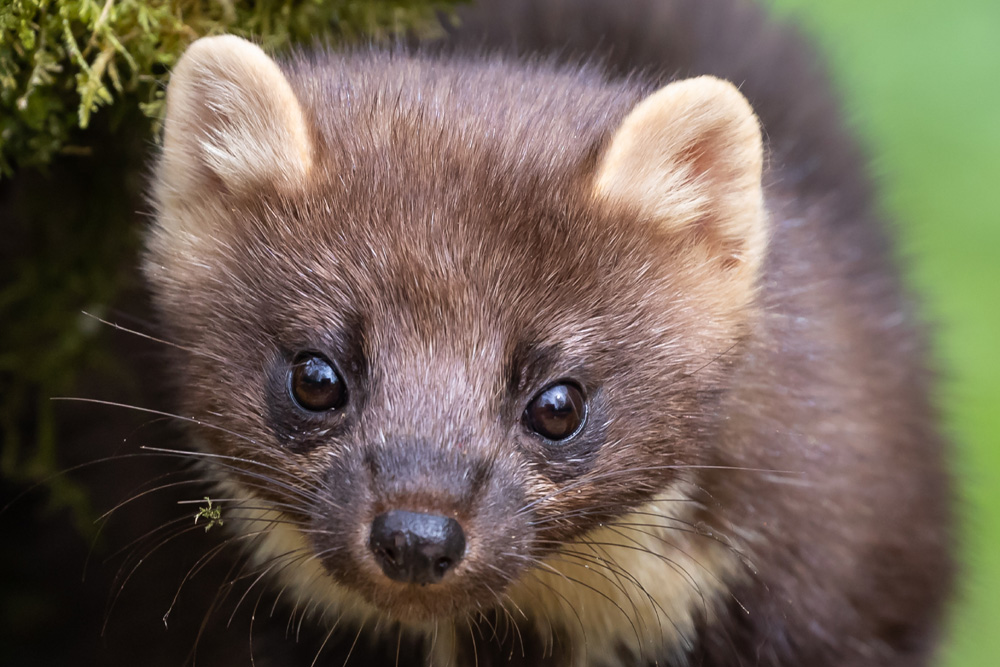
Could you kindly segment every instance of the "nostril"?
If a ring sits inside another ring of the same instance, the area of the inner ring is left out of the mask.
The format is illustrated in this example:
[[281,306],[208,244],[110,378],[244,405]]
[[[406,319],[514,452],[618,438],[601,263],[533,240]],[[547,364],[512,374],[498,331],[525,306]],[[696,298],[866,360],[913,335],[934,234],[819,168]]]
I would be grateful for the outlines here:
[[396,581],[423,584],[439,582],[447,572],[460,562],[465,550],[465,536],[460,524],[454,519],[442,516],[398,510],[392,510],[376,517],[372,523],[369,541],[369,546],[377,562],[386,576]]
[[391,563],[396,563],[398,559],[396,551],[391,548],[382,546],[374,549],[375,555],[381,560]]
[[439,558],[435,564],[435,569],[437,574],[439,578],[443,576],[447,570],[448,570],[452,567],[453,561],[449,558],[443,557]]
[[397,531],[392,533],[389,538],[389,544],[384,544],[382,547],[385,559],[397,565],[402,563],[403,555],[407,547],[407,536],[401,532]]

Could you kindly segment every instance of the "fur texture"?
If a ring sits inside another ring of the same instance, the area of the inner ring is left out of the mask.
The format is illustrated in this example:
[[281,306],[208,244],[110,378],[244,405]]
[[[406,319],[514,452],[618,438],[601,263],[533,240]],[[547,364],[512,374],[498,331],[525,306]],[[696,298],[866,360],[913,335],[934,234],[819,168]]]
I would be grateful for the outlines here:
[[[862,163],[841,129],[823,82],[798,42],[739,1],[623,3],[499,3],[463,13],[462,26],[441,43],[420,48],[303,54],[277,65],[252,45],[228,36],[196,42],[173,73],[146,268],[166,330],[182,351],[176,364],[186,410],[204,425],[194,433],[234,526],[250,537],[259,566],[332,623],[411,642],[431,664],[913,666],[929,661],[950,576],[947,486],[921,340],[872,209]],[[468,543],[462,561],[438,584],[419,586],[388,580],[366,547],[373,517],[391,508],[440,514],[460,521]],[[580,387],[587,399],[587,419],[578,434],[556,443],[531,432],[522,416],[540,391],[566,380]],[[303,352],[329,358],[348,390],[345,406],[321,414],[301,409],[289,391],[290,372]]]

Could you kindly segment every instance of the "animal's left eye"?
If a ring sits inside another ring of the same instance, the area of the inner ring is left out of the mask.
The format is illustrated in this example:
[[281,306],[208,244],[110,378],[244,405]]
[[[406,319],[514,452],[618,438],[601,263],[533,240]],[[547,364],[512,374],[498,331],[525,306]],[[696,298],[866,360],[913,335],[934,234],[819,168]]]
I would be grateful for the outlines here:
[[582,389],[574,383],[564,381],[552,385],[539,393],[528,405],[524,414],[524,422],[529,429],[550,440],[558,441],[568,439],[581,430],[586,416],[586,403]]
[[289,390],[296,404],[307,411],[320,412],[341,408],[347,401],[347,389],[343,380],[334,368],[331,362],[321,355],[314,353],[302,353],[296,357],[295,361],[289,372]]

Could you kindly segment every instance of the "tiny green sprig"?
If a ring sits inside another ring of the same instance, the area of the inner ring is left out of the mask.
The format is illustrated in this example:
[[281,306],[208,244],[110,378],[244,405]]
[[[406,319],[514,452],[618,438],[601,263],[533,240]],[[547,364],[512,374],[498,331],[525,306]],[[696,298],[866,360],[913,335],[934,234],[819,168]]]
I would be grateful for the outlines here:
[[195,524],[198,524],[199,520],[203,518],[209,522],[204,526],[206,534],[214,525],[222,526],[224,522],[221,517],[221,507],[217,505],[213,506],[212,501],[207,495],[204,499],[208,505],[200,507],[194,517]]

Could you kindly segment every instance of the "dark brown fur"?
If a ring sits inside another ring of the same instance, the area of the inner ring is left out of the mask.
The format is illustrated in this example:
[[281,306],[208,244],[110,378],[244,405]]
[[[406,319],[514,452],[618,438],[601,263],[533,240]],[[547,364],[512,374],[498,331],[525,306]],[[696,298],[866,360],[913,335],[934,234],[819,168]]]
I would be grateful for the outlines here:
[[[950,580],[948,489],[924,346],[873,205],[865,169],[807,49],[741,2],[713,2],[509,3],[462,13],[462,27],[426,55],[378,51],[301,55],[283,66],[308,120],[318,167],[298,194],[263,185],[247,196],[214,185],[206,195],[225,202],[210,218],[196,258],[169,255],[169,232],[154,229],[148,268],[169,337],[187,349],[177,367],[186,411],[216,428],[197,430],[206,450],[240,458],[242,473],[274,478],[243,481],[318,532],[312,544],[331,576],[386,612],[386,619],[460,614],[498,601],[482,591],[501,591],[559,545],[625,513],[682,478],[693,486],[698,507],[687,528],[739,546],[746,562],[746,576],[700,611],[694,632],[658,655],[638,655],[623,645],[621,664],[909,667],[929,662]],[[738,83],[763,122],[769,158],[764,180],[771,236],[757,303],[735,324],[718,317],[711,289],[685,261],[686,245],[628,210],[594,206],[589,180],[611,135],[634,105],[668,80],[708,72]],[[374,513],[397,505],[458,515],[479,544],[466,578],[439,591],[400,592],[379,582],[355,539]],[[564,376],[585,386],[591,399],[588,431],[556,453],[522,432],[520,415],[533,392]],[[337,418],[308,418],[290,404],[284,378],[288,362],[300,350],[320,350],[338,362],[352,397]],[[511,656],[510,643],[478,639],[475,649],[480,664],[502,663]],[[556,662],[580,647],[534,645]]]

